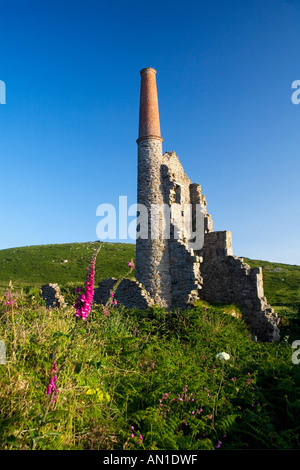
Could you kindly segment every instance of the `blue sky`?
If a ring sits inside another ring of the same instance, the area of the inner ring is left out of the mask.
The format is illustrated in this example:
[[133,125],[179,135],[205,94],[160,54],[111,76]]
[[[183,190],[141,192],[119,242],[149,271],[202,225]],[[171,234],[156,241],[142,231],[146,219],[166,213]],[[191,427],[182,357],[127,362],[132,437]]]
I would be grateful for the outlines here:
[[191,180],[201,184],[214,222],[214,230],[231,230],[234,255],[300,265],[299,144],[300,106],[292,103],[292,82],[300,79],[299,55],[300,37],[300,0],[203,0],[179,2],[166,0],[147,2],[135,1],[53,0],[49,2],[26,0],[0,0],[1,27],[0,32],[1,56],[0,79],[6,83],[6,104],[0,105],[0,156],[1,164],[0,209],[1,218],[0,249],[28,245],[77,242],[96,240],[97,206],[103,203],[118,204],[119,195],[128,195],[128,206],[136,202],[138,110],[139,106],[140,69],[150,66],[156,68],[162,134],[164,151],[175,150]]

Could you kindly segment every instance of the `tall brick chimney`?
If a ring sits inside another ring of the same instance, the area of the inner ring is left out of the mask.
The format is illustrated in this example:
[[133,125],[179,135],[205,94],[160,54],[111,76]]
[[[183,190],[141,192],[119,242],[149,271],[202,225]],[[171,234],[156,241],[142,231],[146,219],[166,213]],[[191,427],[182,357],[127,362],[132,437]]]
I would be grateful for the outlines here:
[[148,66],[140,71],[141,78],[139,124],[139,136],[137,140],[138,148],[138,171],[137,202],[147,208],[148,214],[148,238],[136,238],[136,280],[142,284],[156,303],[167,308],[172,302],[170,269],[168,240],[164,240],[161,233],[157,239],[152,237],[151,205],[164,206],[161,169],[162,161],[162,140],[160,130],[159,112],[156,79],[156,71]]
[[161,137],[160,128],[158,101],[156,79],[156,70],[149,67],[141,70],[140,73],[141,77],[140,100],[139,125],[139,140],[151,137],[162,141]]

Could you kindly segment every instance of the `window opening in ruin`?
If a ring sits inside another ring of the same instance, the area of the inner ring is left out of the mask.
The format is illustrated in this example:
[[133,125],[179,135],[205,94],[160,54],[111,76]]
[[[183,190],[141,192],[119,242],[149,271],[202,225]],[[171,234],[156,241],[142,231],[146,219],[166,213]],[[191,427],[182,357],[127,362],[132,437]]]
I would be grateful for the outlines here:
[[176,185],[175,188],[175,203],[177,204],[181,204],[181,187],[180,185]]

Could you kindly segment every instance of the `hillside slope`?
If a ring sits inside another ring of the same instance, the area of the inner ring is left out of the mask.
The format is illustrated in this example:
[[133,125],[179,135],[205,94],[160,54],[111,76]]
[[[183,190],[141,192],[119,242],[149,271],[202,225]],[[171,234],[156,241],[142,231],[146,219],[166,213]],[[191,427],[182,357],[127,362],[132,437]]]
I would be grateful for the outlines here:
[[[88,242],[84,243],[76,243],[30,246],[0,250],[0,290],[6,289],[10,280],[16,288],[30,286],[38,287],[46,283],[57,283],[62,286],[71,283],[81,283],[85,276],[85,270],[97,242]],[[251,266],[262,266],[263,270],[265,294],[269,303],[281,313],[283,308],[285,313],[287,308],[299,312],[300,304],[300,266],[277,263],[261,260],[243,259]],[[104,243],[98,256],[96,266],[96,284],[107,277],[114,277],[118,278],[127,272],[128,261],[135,258],[135,245],[123,243]]]
[[[70,282],[83,282],[85,275],[85,270],[97,243],[98,242],[88,242],[86,243],[76,243],[30,246],[0,250],[0,288],[4,288],[11,280],[16,287],[21,286],[34,286],[39,287],[43,284],[48,283],[53,283],[64,284]],[[128,261],[135,257],[135,244],[109,243],[104,243],[100,252],[97,258],[96,269],[96,283],[107,277],[118,277],[126,273],[128,265]]]

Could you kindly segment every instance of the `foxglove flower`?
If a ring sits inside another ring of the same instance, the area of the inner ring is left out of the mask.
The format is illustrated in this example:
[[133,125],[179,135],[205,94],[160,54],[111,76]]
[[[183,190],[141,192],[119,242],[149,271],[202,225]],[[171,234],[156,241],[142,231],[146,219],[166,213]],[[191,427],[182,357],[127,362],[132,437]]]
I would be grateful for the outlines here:
[[[90,312],[92,305],[94,294],[94,288],[95,268],[95,264],[97,255],[101,247],[101,245],[96,251],[91,260],[88,268],[87,269],[87,274],[85,284],[85,292],[81,293],[78,298],[74,306],[76,310],[76,317],[80,317],[84,320],[86,320]],[[81,290],[76,289],[77,292],[81,292]]]
[[51,372],[50,370],[50,375],[49,384],[47,388],[47,393],[48,395],[52,395],[53,393],[52,399],[52,403],[57,397],[57,396],[53,394],[55,393],[59,390],[58,389],[55,383],[56,381],[57,383],[57,377],[55,374],[55,373],[57,370],[56,364],[57,363],[53,362]]

